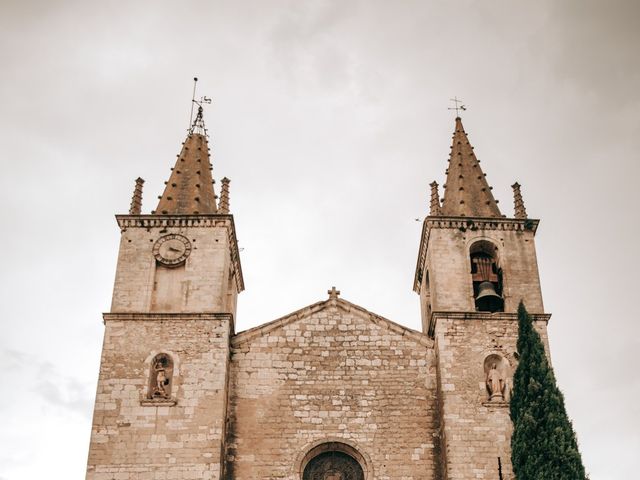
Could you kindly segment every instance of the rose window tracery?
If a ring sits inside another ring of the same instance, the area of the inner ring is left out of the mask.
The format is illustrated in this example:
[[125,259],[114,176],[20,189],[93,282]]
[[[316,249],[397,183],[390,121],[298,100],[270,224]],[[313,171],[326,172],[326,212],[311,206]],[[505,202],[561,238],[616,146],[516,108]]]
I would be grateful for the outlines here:
[[364,473],[362,468],[358,462],[352,457],[344,452],[336,451],[329,451],[320,454],[310,460],[304,470],[303,480],[364,480]]

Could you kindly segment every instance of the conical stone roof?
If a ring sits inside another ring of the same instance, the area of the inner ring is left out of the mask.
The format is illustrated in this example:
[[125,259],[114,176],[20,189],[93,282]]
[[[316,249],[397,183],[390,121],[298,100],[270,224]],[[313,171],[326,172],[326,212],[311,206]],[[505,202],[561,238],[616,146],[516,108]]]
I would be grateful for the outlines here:
[[185,140],[182,150],[178,157],[169,179],[154,214],[212,214],[217,213],[216,197],[214,191],[207,137],[199,133],[190,133]]
[[476,157],[473,148],[470,144],[460,118],[456,118],[456,124],[451,151],[443,202],[440,214],[446,216],[491,217],[502,217],[501,213]]

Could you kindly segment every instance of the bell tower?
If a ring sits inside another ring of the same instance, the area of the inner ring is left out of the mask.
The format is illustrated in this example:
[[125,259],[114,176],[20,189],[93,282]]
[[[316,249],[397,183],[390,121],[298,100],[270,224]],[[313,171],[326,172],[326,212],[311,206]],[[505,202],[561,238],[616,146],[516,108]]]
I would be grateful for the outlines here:
[[229,212],[229,179],[222,179],[221,199],[215,195],[207,132],[204,125],[202,104],[196,102],[199,107],[155,211],[142,215],[142,179],[137,180],[129,214],[116,216],[121,236],[111,310],[103,315],[105,330],[86,479],[193,478],[222,479],[229,367],[229,341],[234,332],[237,296],[244,288],[233,216]]
[[424,221],[414,282],[414,291],[420,295],[423,331],[434,339],[437,362],[438,405],[440,413],[440,438],[444,479],[471,478],[512,479],[510,459],[511,422],[508,409],[512,377],[517,363],[516,343],[518,333],[517,308],[521,299],[533,317],[542,338],[546,343],[546,324],[549,318],[544,312],[535,249],[534,238],[539,221],[527,217],[519,185],[514,185],[515,214],[509,218],[502,214],[460,120],[457,116],[444,188],[444,200],[440,201],[437,182],[431,184],[430,214]]

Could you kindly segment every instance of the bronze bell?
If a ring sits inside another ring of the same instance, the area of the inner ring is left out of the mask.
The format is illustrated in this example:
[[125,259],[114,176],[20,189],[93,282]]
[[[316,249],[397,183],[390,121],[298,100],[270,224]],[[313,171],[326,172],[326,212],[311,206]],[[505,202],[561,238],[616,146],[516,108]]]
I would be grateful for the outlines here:
[[488,281],[484,281],[479,284],[477,298],[476,296],[475,304],[478,311],[485,311],[494,312],[501,311],[503,307],[503,300],[501,296],[497,294],[494,284]]

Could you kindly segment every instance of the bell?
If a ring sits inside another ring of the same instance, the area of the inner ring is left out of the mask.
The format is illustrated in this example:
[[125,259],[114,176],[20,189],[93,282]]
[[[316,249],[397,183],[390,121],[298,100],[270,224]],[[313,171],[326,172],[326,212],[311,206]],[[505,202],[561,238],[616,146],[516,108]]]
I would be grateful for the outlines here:
[[488,281],[482,281],[478,288],[478,294],[475,301],[475,304],[478,311],[485,311],[494,312],[501,311],[503,307],[503,300],[501,296],[497,294],[493,283]]

